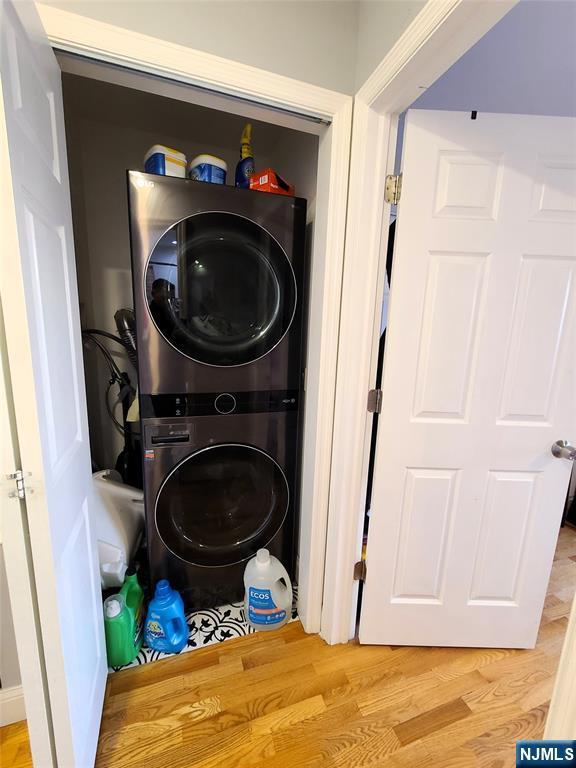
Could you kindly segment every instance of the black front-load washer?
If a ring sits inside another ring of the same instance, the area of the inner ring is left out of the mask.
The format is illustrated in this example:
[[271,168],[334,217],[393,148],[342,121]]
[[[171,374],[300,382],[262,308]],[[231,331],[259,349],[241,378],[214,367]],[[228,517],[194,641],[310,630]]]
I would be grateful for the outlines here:
[[130,171],[128,175],[133,281],[137,332],[140,392],[147,394],[180,394],[184,393],[300,389],[302,374],[302,337],[305,286],[304,253],[306,201],[300,198],[239,189],[233,187]]
[[140,402],[144,455],[144,485],[151,583],[166,577],[183,595],[188,609],[213,606],[243,597],[243,570],[258,548],[266,547],[280,559],[293,577],[295,532],[298,518],[298,485],[304,369],[305,266],[304,249],[306,202],[302,199],[132,171],[128,175],[134,298],[136,319]]
[[[187,411],[214,415],[197,415],[184,418],[143,418],[144,462],[144,487],[147,504],[147,531],[152,583],[165,577],[180,591],[189,610],[225,604],[243,598],[243,574],[246,563],[260,547],[266,547],[283,562],[290,575],[294,577],[294,547],[296,535],[298,504],[298,393],[290,390],[273,393],[226,393],[230,401],[220,396],[217,404],[189,396]],[[144,396],[141,401],[147,412],[155,408],[160,413],[177,410],[171,400]],[[217,413],[217,406],[236,400],[236,412],[228,414]]]

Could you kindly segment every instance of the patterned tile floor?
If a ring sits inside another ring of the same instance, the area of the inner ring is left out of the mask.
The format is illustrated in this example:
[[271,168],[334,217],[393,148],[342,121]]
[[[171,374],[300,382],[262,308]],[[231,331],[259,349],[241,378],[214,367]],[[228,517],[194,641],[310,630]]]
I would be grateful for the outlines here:
[[[248,625],[245,619],[244,602],[238,602],[215,608],[201,610],[190,613],[186,617],[189,630],[188,644],[181,653],[185,653],[203,647],[237,637],[254,633],[253,629]],[[110,668],[110,672],[151,662],[166,658],[171,655],[143,647],[134,661],[124,667]],[[293,586],[294,597],[293,601],[292,620],[297,617],[296,611],[297,591]]]

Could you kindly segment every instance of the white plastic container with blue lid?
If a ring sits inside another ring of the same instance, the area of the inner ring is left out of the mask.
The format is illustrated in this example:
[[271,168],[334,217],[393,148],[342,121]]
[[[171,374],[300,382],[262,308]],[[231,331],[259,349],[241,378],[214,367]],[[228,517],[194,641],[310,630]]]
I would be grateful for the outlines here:
[[198,181],[220,184],[226,184],[227,167],[227,163],[220,158],[209,154],[201,154],[196,157],[190,162],[188,174],[191,179]]
[[173,176],[182,178],[186,178],[186,167],[187,159],[185,154],[176,150],[163,145],[153,145],[147,152],[144,159],[144,164],[145,172],[169,176]]

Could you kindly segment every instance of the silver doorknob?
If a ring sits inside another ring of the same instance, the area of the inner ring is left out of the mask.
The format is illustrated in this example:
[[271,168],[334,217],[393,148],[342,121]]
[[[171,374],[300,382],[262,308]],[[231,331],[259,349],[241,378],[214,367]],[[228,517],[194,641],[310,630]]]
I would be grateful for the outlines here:
[[567,441],[562,440],[558,440],[551,446],[551,451],[554,456],[558,458],[562,458],[574,461],[576,460],[576,448]]

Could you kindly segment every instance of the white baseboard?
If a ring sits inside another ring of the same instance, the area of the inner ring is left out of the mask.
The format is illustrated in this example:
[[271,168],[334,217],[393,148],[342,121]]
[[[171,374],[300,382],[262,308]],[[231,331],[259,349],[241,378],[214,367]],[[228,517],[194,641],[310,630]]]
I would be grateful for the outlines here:
[[12,686],[12,687],[0,689],[0,726],[3,726],[26,719],[26,715],[25,708],[23,691],[22,686]]

